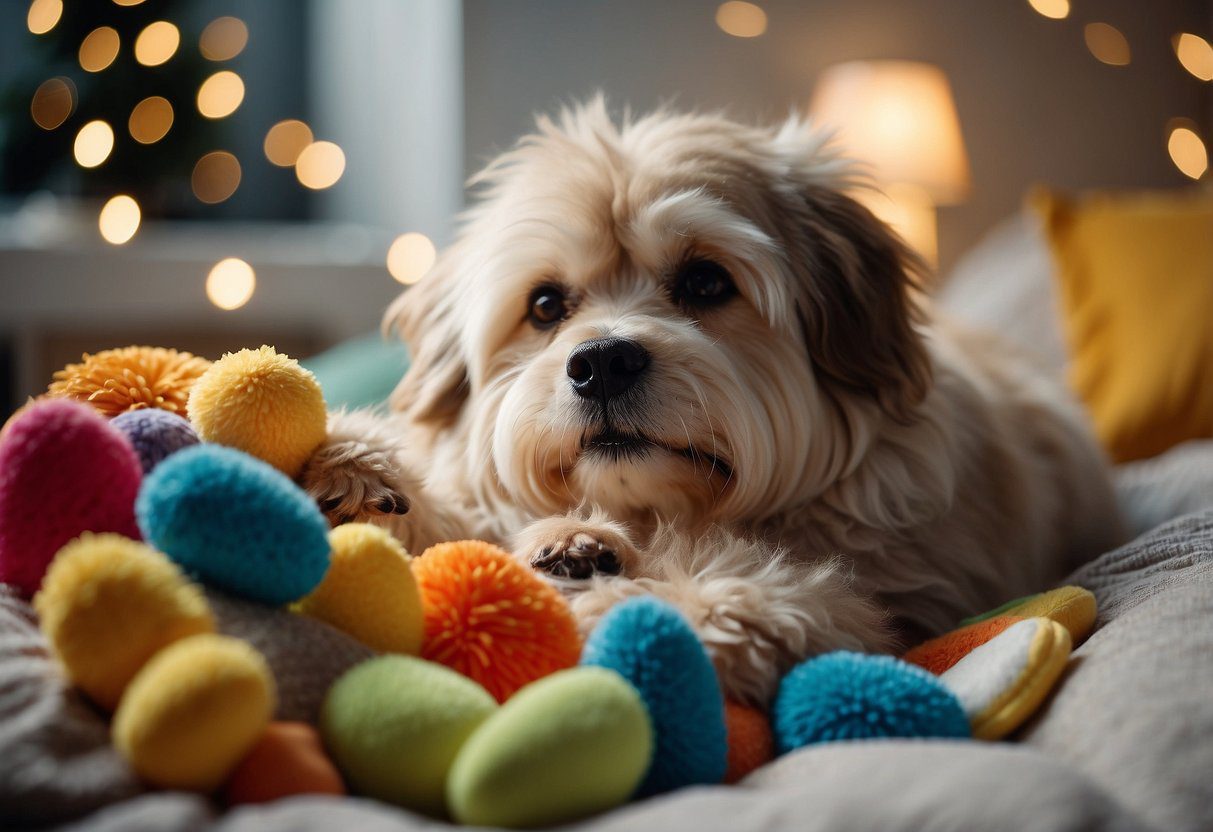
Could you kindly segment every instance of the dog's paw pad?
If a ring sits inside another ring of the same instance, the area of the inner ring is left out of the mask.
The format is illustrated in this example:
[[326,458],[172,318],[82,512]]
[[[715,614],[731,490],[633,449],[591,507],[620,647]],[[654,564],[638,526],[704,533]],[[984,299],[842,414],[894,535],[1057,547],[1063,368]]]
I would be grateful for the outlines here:
[[618,575],[622,568],[618,554],[607,544],[589,533],[576,533],[560,543],[540,548],[530,560],[532,567],[552,577],[576,580],[587,580],[596,574],[607,575]]

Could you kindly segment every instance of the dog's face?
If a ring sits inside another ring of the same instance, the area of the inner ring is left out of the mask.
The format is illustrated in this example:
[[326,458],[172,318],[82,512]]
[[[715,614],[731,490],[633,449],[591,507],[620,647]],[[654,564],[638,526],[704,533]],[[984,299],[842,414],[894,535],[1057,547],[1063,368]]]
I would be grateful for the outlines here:
[[620,518],[646,516],[690,522],[759,520],[815,495],[849,468],[874,419],[903,418],[926,390],[928,371],[908,295],[907,257],[901,243],[840,189],[848,168],[798,121],[777,130],[750,129],[717,117],[655,115],[617,129],[598,103],[546,123],[478,177],[488,189],[456,242],[421,283],[403,294],[388,315],[411,345],[415,364],[393,396],[393,405],[442,441],[463,442],[470,487],[496,490],[531,514],[552,514],[588,502]]

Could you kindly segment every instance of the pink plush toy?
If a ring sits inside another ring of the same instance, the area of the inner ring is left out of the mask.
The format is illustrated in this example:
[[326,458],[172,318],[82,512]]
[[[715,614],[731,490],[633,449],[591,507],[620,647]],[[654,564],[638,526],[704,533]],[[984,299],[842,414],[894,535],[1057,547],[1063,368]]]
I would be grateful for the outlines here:
[[70,400],[43,400],[20,410],[0,433],[0,582],[15,585],[26,596],[36,593],[51,559],[63,545],[85,531],[114,532],[139,540],[139,534],[134,517],[134,502],[142,477],[140,461],[128,440],[88,406]]

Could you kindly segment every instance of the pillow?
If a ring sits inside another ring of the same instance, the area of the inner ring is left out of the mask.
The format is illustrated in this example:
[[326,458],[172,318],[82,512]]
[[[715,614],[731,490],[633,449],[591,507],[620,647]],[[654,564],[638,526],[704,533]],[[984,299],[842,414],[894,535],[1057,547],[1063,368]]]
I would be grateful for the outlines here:
[[1099,438],[1117,463],[1154,456],[1184,440],[1213,436],[1213,195],[1196,191],[1098,193],[1078,199],[1039,189],[1029,199],[1043,220],[1057,269],[1063,320],[1071,354],[1070,383],[1088,406]]

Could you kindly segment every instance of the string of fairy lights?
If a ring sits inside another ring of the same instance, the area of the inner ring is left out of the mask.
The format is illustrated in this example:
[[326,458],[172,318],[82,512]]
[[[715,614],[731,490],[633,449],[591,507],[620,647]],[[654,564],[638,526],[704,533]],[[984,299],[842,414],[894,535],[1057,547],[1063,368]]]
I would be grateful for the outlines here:
[[[288,118],[271,125],[264,136],[263,149],[266,159],[275,166],[293,169],[300,186],[320,191],[338,184],[346,168],[346,158],[340,145],[316,138],[307,122]],[[192,194],[201,204],[216,205],[234,196],[242,180],[242,163],[230,150],[216,149],[199,156],[189,177]],[[207,298],[219,309],[235,310],[250,302],[256,287],[255,269],[238,257],[225,257],[208,271],[205,286]],[[56,76],[41,83],[33,93],[29,110],[33,121],[44,130],[70,129],[69,121],[80,101],[76,86],[68,76]],[[237,72],[220,68],[204,78],[192,104],[205,119],[218,120],[233,116],[245,99],[245,82]],[[126,118],[126,132],[137,145],[153,145],[169,134],[182,101],[175,103],[160,94],[140,99]],[[418,232],[398,235],[387,251],[386,266],[392,277],[404,284],[416,283],[429,269],[437,256],[433,242]],[[213,20],[203,28],[197,43],[198,53],[209,62],[222,63],[241,55],[251,38],[247,24],[237,17],[223,16]],[[136,62],[144,67],[158,67],[172,60],[185,48],[179,27],[167,20],[157,20],[141,28],[131,47]],[[101,167],[110,158],[117,142],[126,140],[108,119],[93,119],[78,127],[72,145],[73,161],[85,170]],[[133,195],[118,192],[106,201],[98,213],[99,236],[112,245],[124,245],[135,237],[142,223],[142,209]],[[77,59],[84,73],[101,73],[113,64],[122,48],[120,34],[111,26],[98,26],[82,38]],[[64,14],[64,0],[31,0],[27,14],[27,29],[37,37],[52,32]],[[138,6],[146,0],[111,0],[119,7]],[[106,0],[76,0],[93,3]]]

